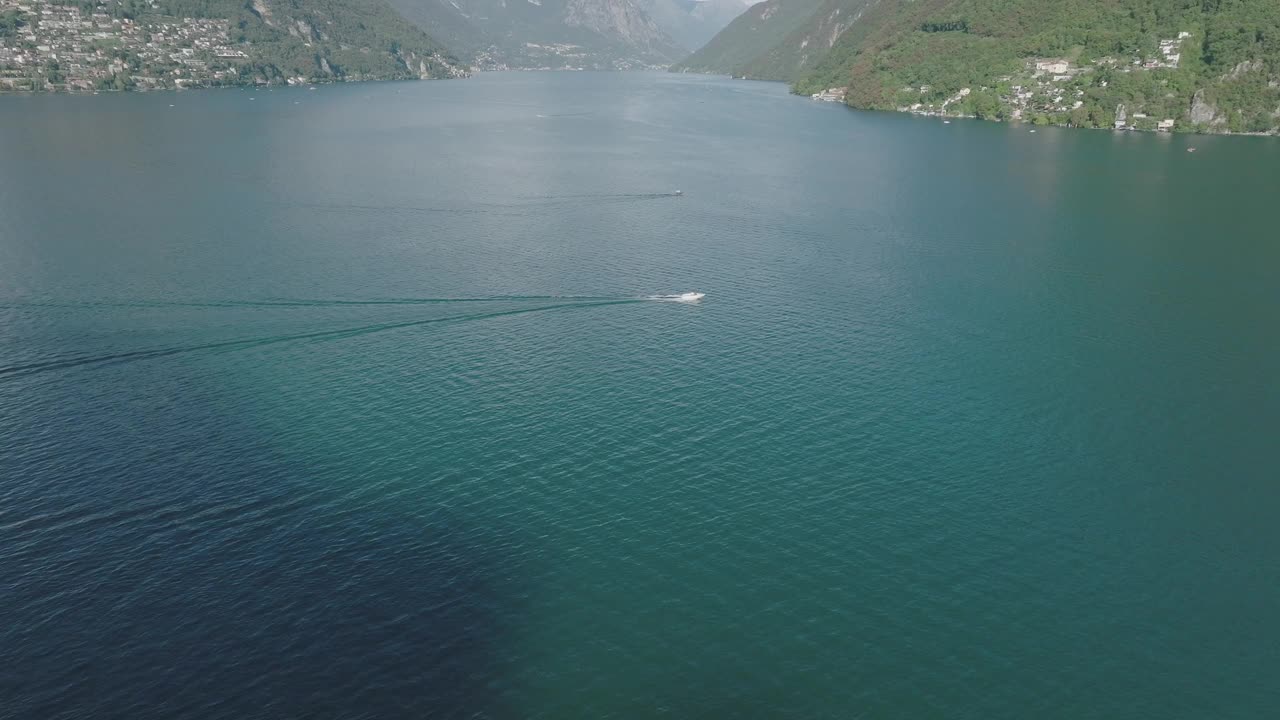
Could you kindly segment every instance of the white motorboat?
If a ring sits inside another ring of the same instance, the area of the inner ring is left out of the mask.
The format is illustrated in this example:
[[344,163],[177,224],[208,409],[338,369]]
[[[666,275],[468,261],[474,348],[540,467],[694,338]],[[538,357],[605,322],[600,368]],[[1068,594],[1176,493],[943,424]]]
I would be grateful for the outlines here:
[[685,292],[687,293],[676,294],[647,296],[649,300],[672,302],[695,303],[701,300],[705,297],[705,293],[697,292]]

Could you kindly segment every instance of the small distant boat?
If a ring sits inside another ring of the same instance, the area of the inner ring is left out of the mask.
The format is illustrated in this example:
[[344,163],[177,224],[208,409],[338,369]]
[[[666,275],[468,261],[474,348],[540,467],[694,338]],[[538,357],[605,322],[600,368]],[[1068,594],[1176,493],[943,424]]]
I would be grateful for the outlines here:
[[943,123],[946,124],[951,124],[951,121],[947,120],[944,120]]
[[705,293],[697,292],[685,292],[675,297],[676,301],[688,303],[697,302],[705,297]]
[[678,189],[674,191],[674,195],[677,196],[682,196],[683,192],[682,191]]
[[1190,147],[1186,149],[1188,153],[1194,153],[1196,150],[1196,148],[1194,147]]

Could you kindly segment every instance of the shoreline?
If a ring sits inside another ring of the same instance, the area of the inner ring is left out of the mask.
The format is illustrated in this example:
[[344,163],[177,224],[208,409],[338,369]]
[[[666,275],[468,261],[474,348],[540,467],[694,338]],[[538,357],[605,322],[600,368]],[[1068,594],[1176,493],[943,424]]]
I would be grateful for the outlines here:
[[790,87],[789,93],[798,97],[809,98],[812,102],[836,104],[858,112],[879,112],[945,120],[961,119],[1020,126],[1043,127],[1053,127],[1076,130],[1105,131],[1116,133],[1126,133],[1131,132],[1161,135],[1246,136],[1259,137],[1280,137],[1280,131],[1254,132],[1247,131],[1233,132],[1229,130],[1217,131],[1207,128],[1180,129],[1176,126],[1170,130],[1142,128],[1130,126],[1122,128],[1092,127],[1050,122],[1039,124],[1033,121],[992,118],[981,118],[974,115],[954,114],[896,109],[872,108],[859,107],[840,100],[835,101],[812,94],[801,93]]
[[92,96],[108,94],[131,94],[178,93],[193,91],[295,88],[368,83],[419,82],[462,80],[469,79],[477,71],[471,71],[464,75],[435,78],[409,77],[365,78],[347,80],[339,79],[332,79],[295,83],[284,82],[219,84],[173,87],[140,87],[128,89],[71,90],[65,88],[42,90],[14,90],[0,88],[0,96]]
[[1133,127],[1120,128],[1090,127],[1056,123],[1037,124],[1031,121],[980,118],[974,115],[927,113],[910,111],[863,108],[841,103],[844,107],[860,112],[882,112],[926,118],[934,118],[944,120],[960,119],[1010,125],[1010,126],[1051,127],[1074,130],[1109,132],[1121,134],[1126,133],[1139,133],[1159,135],[1241,136],[1264,137],[1280,137],[1280,132],[1237,132],[1225,131],[1217,132],[1209,130],[1185,129],[1162,130]]
[[1165,130],[1128,127],[1121,129],[1105,127],[1090,127],[1051,122],[1039,125],[1032,121],[991,118],[980,118],[974,115],[953,114],[882,108],[859,107],[840,100],[814,97],[823,93],[811,93],[800,91],[789,81],[736,76],[720,73],[706,73],[687,70],[672,70],[676,74],[700,75],[736,81],[779,83],[787,85],[789,94],[815,103],[836,105],[859,112],[887,113],[945,120],[962,119],[1005,124],[1012,126],[1053,127],[1076,130],[1107,131],[1119,133],[1132,132],[1160,135],[1187,135],[1280,138],[1280,130],[1265,132],[1233,132],[1228,130],[1218,131],[1210,129],[1179,129]]

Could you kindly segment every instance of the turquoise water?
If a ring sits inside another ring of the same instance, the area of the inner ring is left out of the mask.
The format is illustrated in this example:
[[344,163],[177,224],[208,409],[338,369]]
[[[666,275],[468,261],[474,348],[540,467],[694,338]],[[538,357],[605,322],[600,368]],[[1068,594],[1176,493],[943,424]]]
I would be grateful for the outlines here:
[[[0,98],[0,618],[0,717],[329,717],[1264,718],[1280,703],[1280,472],[1280,335],[1280,250],[1275,229],[1280,147],[1273,139],[1118,135],[866,114],[788,96],[782,86],[658,74],[490,74],[469,81],[167,94]],[[654,302],[647,295],[706,291],[701,304]]]

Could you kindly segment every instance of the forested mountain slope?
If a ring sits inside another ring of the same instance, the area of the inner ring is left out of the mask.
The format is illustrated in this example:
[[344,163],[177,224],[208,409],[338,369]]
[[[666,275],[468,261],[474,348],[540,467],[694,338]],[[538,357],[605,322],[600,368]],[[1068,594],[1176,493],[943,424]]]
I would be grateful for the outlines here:
[[748,77],[788,80],[802,76],[813,69],[826,55],[843,34],[857,23],[866,9],[874,0],[824,0],[805,21],[785,36],[782,41],[767,49],[744,67],[742,74]]
[[[1005,118],[1093,127],[1157,128],[1227,132],[1271,132],[1280,127],[1280,2],[1271,0],[869,0],[822,57],[793,76],[797,92],[809,93],[832,87],[848,87],[846,102],[856,107]],[[777,49],[795,54],[807,38],[792,33]],[[748,43],[734,41],[720,53],[742,52]],[[738,23],[733,24],[707,47],[717,45]],[[817,10],[804,24],[813,27],[822,11]]]
[[673,70],[724,74],[739,76],[748,75],[748,68],[756,67],[757,71],[749,76],[757,79],[790,80],[792,73],[781,68],[760,67],[762,59],[772,51],[801,49],[797,42],[788,42],[789,36],[810,20],[825,0],[765,0],[744,12],[701,48],[672,68]]
[[1174,129],[1268,132],[1280,126],[1280,3],[1273,0],[1064,0],[1052,4],[1028,0],[882,0],[842,36],[816,69],[797,84],[799,91],[815,91],[822,87],[848,86],[847,102],[856,107],[906,109],[954,113],[1096,127],[1124,126],[1151,129],[1170,119]]

